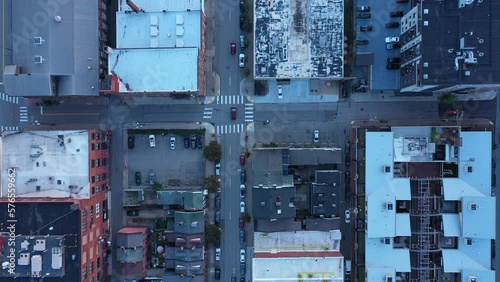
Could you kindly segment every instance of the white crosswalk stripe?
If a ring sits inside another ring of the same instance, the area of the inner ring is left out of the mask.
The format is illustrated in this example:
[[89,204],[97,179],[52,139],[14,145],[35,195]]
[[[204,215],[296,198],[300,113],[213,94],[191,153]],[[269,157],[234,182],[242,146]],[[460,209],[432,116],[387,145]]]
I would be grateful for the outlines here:
[[18,104],[19,102],[19,97],[12,97],[8,95],[5,93],[1,93],[0,100],[1,100],[11,103]]
[[213,108],[204,108],[203,119],[208,119],[212,118]]
[[28,122],[28,110],[26,106],[21,106],[20,109],[20,122]]
[[254,114],[254,105],[250,103],[246,103],[245,106],[245,122],[252,122],[254,121],[254,117],[253,112]]
[[244,129],[245,125],[243,124],[233,124],[231,125],[217,125],[216,128],[216,133],[219,134],[233,134],[237,133],[244,132]]
[[225,105],[230,104],[228,105],[244,104],[246,99],[246,97],[241,95],[230,95],[226,96],[217,96],[216,99],[216,103],[219,104]]
[[19,127],[15,126],[0,126],[0,133],[4,131],[18,131],[19,129]]

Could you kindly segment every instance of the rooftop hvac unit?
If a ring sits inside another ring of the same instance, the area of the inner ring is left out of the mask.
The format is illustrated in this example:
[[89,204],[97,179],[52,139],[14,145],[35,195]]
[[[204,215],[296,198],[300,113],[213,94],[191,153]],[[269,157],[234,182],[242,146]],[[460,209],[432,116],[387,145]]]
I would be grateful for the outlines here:
[[471,166],[466,166],[465,169],[466,172],[471,173],[473,172],[473,167]]
[[386,275],[386,282],[393,282],[393,278],[392,275]]
[[474,276],[468,276],[468,282],[477,282],[477,278]]
[[42,45],[42,44],[45,40],[44,41],[42,37],[34,37],[34,44],[37,45]]
[[390,166],[384,166],[384,169],[385,173],[390,173],[391,171],[391,170]]
[[468,246],[472,245],[472,239],[470,238],[465,238],[464,240],[466,245],[470,245]]
[[385,205],[386,209],[389,210],[393,210],[393,204],[390,202],[386,202]]
[[469,203],[468,206],[469,210],[473,211],[477,210],[477,204],[475,203]]
[[43,56],[39,55],[35,55],[34,58],[34,63],[37,64],[42,64],[45,59],[44,60]]
[[389,245],[390,245],[391,241],[390,243],[390,238],[386,237],[385,239],[384,237],[384,244]]

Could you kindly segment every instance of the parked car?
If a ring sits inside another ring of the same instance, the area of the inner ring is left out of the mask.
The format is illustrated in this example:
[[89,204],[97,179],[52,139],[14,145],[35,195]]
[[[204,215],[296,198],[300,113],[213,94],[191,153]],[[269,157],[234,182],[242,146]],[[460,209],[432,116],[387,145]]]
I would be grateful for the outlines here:
[[240,35],[240,48],[243,49],[246,47],[245,42],[245,37],[244,35]]
[[356,45],[367,45],[369,44],[369,40],[367,39],[356,39]]
[[395,63],[387,63],[386,68],[389,70],[396,70],[400,68],[400,65]]
[[239,225],[240,229],[243,229],[245,224],[244,221],[243,216],[240,216],[239,219]]
[[219,196],[218,195],[215,199],[215,205],[217,210],[221,208],[221,197]]
[[345,223],[348,224],[350,223],[350,212],[349,210],[345,210]]
[[244,68],[245,66],[245,55],[242,53],[240,53],[239,58],[239,67]]
[[244,213],[245,211],[245,203],[246,202],[242,201],[240,203],[240,213]]
[[365,32],[367,32],[372,31],[373,27],[370,25],[364,25],[359,27],[360,31]]
[[135,181],[136,185],[140,185],[141,183],[141,174],[140,172],[136,172],[135,175]]
[[192,135],[190,138],[191,143],[191,147],[192,149],[196,149],[196,135]]
[[400,62],[401,61],[399,57],[391,57],[387,58],[387,63],[394,63],[399,64]]
[[319,141],[319,130],[314,130],[313,137],[313,139],[314,143],[318,143]]
[[244,243],[245,241],[245,231],[241,229],[240,229],[239,233],[240,243]]
[[246,181],[246,172],[245,170],[241,170],[240,175],[240,179],[241,183],[245,183]]
[[133,149],[135,146],[135,137],[133,136],[129,136],[128,139],[128,147],[129,149]]
[[242,200],[245,196],[245,186],[246,185],[242,184],[240,186],[240,198],[242,198]]
[[230,43],[230,53],[231,55],[235,55],[236,51],[236,44],[234,41]]
[[279,100],[283,99],[283,89],[281,85],[278,85],[277,89],[278,91],[278,99],[281,99]]
[[231,282],[236,282],[236,275],[234,272],[231,276]]
[[358,6],[357,9],[358,12],[370,12],[370,6]]
[[399,42],[399,37],[386,37],[385,40],[386,43],[395,43]]
[[221,271],[219,267],[216,267],[215,270],[215,278],[216,280],[220,280],[221,276]]
[[390,17],[394,17],[396,18],[403,17],[404,14],[403,11],[392,11],[394,12],[390,12]]
[[386,28],[398,28],[400,25],[400,23],[396,22],[390,22],[385,24]]
[[244,29],[243,28],[245,21],[244,16],[242,15],[240,15],[239,19],[240,29]]
[[246,254],[246,253],[245,249],[241,249],[240,252],[240,262],[243,263],[245,262]]
[[197,146],[198,149],[202,149],[203,147],[203,137],[202,135],[198,135],[197,138],[197,142],[196,140]]
[[149,135],[149,143],[150,147],[154,148],[156,146],[155,137],[154,135]]
[[232,106],[230,112],[231,120],[236,120],[237,116],[237,110],[236,106]]
[[186,137],[183,137],[184,146],[185,148],[189,148],[190,147],[189,142],[189,137],[185,136]]
[[240,12],[243,13],[244,13],[245,9],[245,6],[243,1],[240,1],[240,5],[239,3],[240,8]]
[[149,183],[150,185],[154,185],[155,183],[155,174],[154,172],[150,172],[149,177]]
[[240,263],[240,275],[243,276],[245,275],[246,269],[246,265],[243,261],[243,263]]
[[220,261],[221,259],[221,250],[220,248],[216,248],[215,251],[215,257],[216,261]]
[[408,0],[396,0],[396,3],[407,3],[410,1]]
[[171,138],[170,136],[170,149],[173,150],[175,149],[175,145],[176,139],[173,135]]
[[245,165],[246,158],[245,153],[241,153],[240,156],[240,165]]
[[457,109],[448,109],[443,113],[447,116],[458,116],[460,113],[461,112]]
[[139,210],[130,210],[126,212],[127,216],[138,216],[139,214]]
[[401,47],[401,44],[397,43],[387,43],[386,45],[386,49],[389,50],[393,49],[397,49]]
[[371,13],[367,12],[361,12],[357,13],[357,18],[360,19],[367,19],[371,18]]
[[216,176],[220,176],[220,173],[221,167],[220,163],[216,163],[215,166],[215,174]]
[[221,215],[220,211],[216,211],[215,216],[215,221],[216,223],[220,223],[220,219]]

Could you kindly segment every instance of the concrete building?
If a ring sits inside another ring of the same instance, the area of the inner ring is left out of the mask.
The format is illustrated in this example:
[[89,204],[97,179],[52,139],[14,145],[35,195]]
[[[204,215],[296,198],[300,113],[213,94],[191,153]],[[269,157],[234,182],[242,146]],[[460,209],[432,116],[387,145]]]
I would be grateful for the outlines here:
[[[50,131],[4,132],[0,140],[1,156],[1,180],[0,203],[6,206],[14,194],[16,198],[16,210],[15,219],[37,219],[33,220],[24,220],[22,226],[14,231],[15,236],[54,235],[54,239],[46,241],[47,251],[53,242],[60,240],[65,242],[61,252],[71,256],[71,262],[59,267],[61,275],[54,274],[59,272],[45,271],[43,265],[48,258],[41,254],[42,270],[27,272],[22,271],[23,267],[16,268],[18,272],[10,273],[0,272],[0,281],[9,281],[16,275],[20,281],[31,281],[33,277],[43,276],[49,273],[54,277],[52,281],[99,281],[107,276],[107,245],[109,233],[108,208],[109,135],[101,130],[54,130]],[[35,241],[26,239],[30,245],[39,244]],[[16,247],[23,248],[24,239]],[[2,232],[9,232],[4,225]],[[67,222],[66,216],[70,216],[71,222]],[[74,273],[78,273],[77,278],[73,277]],[[12,191],[12,182],[16,187]],[[4,257],[8,249],[4,249]],[[18,257],[21,261],[27,259]],[[53,226],[60,223],[59,227]],[[59,250],[53,250],[58,254]]]
[[118,270],[120,274],[127,277],[130,276],[134,277],[145,274],[147,269],[148,234],[148,227],[123,227],[118,231],[117,240],[117,260],[120,264]]
[[340,252],[340,246],[341,234],[339,230],[327,232],[313,231],[279,232],[266,233],[256,232],[254,234],[255,249],[252,260],[252,281],[256,282],[261,281],[339,281],[344,281],[344,258]]
[[38,97],[73,96],[98,96],[103,89],[109,89],[109,85],[106,80],[107,68],[107,55],[103,50],[106,45],[108,28],[106,18],[109,0],[75,1],[63,1],[35,2],[28,0],[8,0],[3,3],[2,29],[4,34],[1,44],[2,48],[2,74],[3,80],[0,84],[0,92],[5,92],[11,96]]
[[466,93],[500,88],[500,61],[495,59],[500,55],[500,50],[495,46],[500,46],[500,40],[496,33],[496,27],[500,26],[500,2],[493,0],[472,1],[462,0],[445,0],[443,1],[421,1],[402,18],[400,30],[401,52],[400,88],[402,92],[436,91],[458,93]]
[[109,75],[113,76],[112,92],[122,94],[179,95],[205,95],[205,78],[204,71],[205,51],[204,42],[205,22],[204,5],[202,0],[174,1],[120,0],[119,5],[119,10],[116,15],[117,21],[117,45],[115,49],[108,48],[109,60]]
[[364,245],[364,261],[359,261],[363,256],[356,251],[356,263],[360,268],[353,272],[365,273],[366,281],[444,281],[495,281],[495,272],[492,267],[492,243],[495,238],[495,198],[491,197],[492,193],[491,177],[492,169],[491,159],[492,133],[481,127],[481,131],[455,125],[451,126],[395,126],[373,131],[360,128],[356,139],[366,147],[354,150],[356,159],[361,162],[362,171],[356,172],[355,182],[364,182],[364,195],[365,203],[359,202],[359,217],[365,218],[364,232],[357,234],[356,243]]

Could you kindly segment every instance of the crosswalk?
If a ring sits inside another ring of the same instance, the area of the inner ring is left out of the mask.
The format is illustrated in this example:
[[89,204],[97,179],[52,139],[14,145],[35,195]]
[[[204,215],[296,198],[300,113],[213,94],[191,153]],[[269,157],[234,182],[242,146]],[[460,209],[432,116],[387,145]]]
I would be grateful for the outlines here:
[[245,125],[243,124],[234,124],[230,125],[217,125],[216,128],[216,134],[232,134],[237,133],[244,132],[244,129]]
[[19,129],[19,127],[15,126],[0,126],[0,133],[6,131],[18,131]]
[[5,93],[1,93],[0,97],[0,101],[1,100],[11,103],[18,104],[19,102],[19,97],[12,97],[8,95]]
[[246,103],[245,106],[245,122],[253,122],[254,120],[254,105],[251,103]]
[[223,105],[227,105],[244,104],[246,99],[246,96],[238,95],[231,95],[227,96],[216,96],[216,103],[219,104]]
[[28,122],[28,110],[26,106],[21,106],[20,109],[20,122]]
[[203,119],[208,119],[212,118],[213,110],[215,109],[208,107],[206,107],[204,108]]

